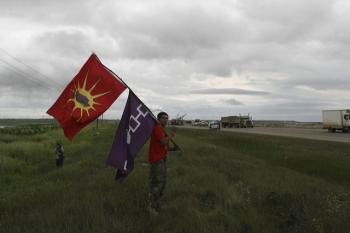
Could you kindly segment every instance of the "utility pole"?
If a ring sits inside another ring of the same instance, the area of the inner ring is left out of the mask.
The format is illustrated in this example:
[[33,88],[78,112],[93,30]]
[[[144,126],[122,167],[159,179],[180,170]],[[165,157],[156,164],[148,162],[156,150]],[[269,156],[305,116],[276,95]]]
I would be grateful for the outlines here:
[[96,130],[98,130],[98,124],[99,118],[97,118],[96,121]]

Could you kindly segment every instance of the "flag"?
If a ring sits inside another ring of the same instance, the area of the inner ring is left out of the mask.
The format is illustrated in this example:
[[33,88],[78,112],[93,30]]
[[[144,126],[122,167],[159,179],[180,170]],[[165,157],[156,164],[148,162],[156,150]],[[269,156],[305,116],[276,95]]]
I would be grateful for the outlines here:
[[118,169],[117,172],[116,179],[123,178],[127,176],[134,168],[134,159],[137,153],[151,136],[153,129],[157,122],[151,112],[148,111],[148,109],[138,98],[132,91],[129,91],[128,99],[120,122],[117,130],[111,150],[109,156],[107,160],[107,164]]
[[64,90],[51,108],[46,112],[55,118],[63,129],[66,137],[70,140],[83,128],[108,109],[119,96],[126,88],[122,81],[107,68],[103,65],[95,54],[92,54],[76,76],[71,81]]

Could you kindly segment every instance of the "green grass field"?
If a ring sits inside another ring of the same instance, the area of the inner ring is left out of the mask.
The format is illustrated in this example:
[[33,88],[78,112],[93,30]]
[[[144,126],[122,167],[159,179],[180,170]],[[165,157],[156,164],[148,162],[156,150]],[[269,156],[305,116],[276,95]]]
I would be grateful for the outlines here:
[[[169,155],[168,164],[168,181],[166,189],[165,205],[158,217],[152,217],[147,213],[148,185],[147,144],[137,157],[135,168],[131,175],[122,182],[114,182],[115,170],[104,165],[115,134],[115,124],[101,124],[97,134],[94,125],[85,129],[71,142],[65,140],[61,129],[52,129],[32,135],[0,134],[0,232],[8,233],[17,232],[33,233],[48,232],[66,232],[127,233],[147,232],[151,233],[170,232],[176,233],[199,232],[215,233],[226,232],[249,233],[328,232],[341,233],[350,231],[350,144],[224,132],[212,132],[204,130],[179,129],[175,140],[185,150],[183,155]],[[55,167],[54,145],[57,140],[62,140],[65,151],[65,165],[59,169]]]
[[0,126],[16,126],[20,125],[37,124],[55,124],[55,121],[52,119],[0,119]]

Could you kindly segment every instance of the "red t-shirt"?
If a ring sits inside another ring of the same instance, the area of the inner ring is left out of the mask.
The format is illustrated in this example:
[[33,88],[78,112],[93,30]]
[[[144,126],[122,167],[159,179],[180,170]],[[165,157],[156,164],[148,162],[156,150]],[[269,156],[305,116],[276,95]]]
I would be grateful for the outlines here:
[[160,141],[166,137],[166,134],[163,128],[160,124],[157,124],[154,128],[152,134],[150,142],[149,151],[149,163],[153,164],[160,160],[165,159],[166,159],[166,155],[168,150],[168,145],[162,145]]

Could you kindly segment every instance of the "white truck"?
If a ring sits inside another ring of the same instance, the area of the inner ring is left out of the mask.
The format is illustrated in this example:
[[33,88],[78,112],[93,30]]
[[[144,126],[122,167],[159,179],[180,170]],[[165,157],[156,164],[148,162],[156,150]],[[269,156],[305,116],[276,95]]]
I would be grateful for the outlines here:
[[323,123],[323,129],[328,129],[328,131],[332,132],[336,132],[336,130],[341,130],[344,132],[350,132],[350,109],[347,109],[343,110],[324,110],[322,111]]

